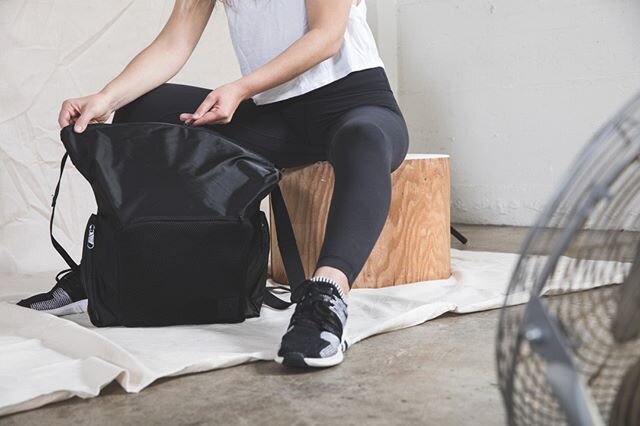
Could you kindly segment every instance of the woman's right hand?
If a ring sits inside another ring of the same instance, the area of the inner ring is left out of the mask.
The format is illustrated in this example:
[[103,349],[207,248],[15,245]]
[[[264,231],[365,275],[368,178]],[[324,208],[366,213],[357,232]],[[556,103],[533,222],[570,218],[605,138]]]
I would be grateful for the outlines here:
[[74,130],[78,133],[83,132],[89,123],[102,123],[106,121],[114,110],[111,98],[106,93],[98,92],[98,93],[83,97],[70,99],[65,100],[62,104],[58,119],[58,122],[61,128],[74,123]]

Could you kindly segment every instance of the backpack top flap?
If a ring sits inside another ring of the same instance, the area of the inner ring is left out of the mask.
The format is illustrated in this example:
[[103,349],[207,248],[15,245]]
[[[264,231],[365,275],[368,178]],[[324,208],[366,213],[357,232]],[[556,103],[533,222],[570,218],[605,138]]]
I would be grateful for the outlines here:
[[247,210],[258,206],[261,199],[270,193],[280,180],[280,171],[272,162],[260,155],[244,148],[217,132],[206,128],[159,122],[141,122],[137,123],[89,124],[83,133],[75,133],[72,123],[60,130],[61,139],[72,161],[81,174],[89,181],[94,191],[99,211],[113,213],[124,226],[137,217],[152,216],[245,216],[253,212]]

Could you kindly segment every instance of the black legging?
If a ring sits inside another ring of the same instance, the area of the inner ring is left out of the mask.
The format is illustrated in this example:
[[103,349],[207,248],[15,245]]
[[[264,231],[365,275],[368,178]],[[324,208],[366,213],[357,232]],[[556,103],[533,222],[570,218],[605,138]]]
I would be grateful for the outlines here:
[[[353,72],[344,77],[310,92],[270,104],[256,105],[251,98],[242,101],[228,124],[206,125],[246,148],[260,154],[282,168],[299,166],[327,159],[333,167],[335,179],[323,245],[316,266],[333,266],[345,273],[351,287],[375,245],[388,215],[391,196],[391,172],[398,168],[408,152],[409,136],[405,121],[396,101],[383,68],[377,67]],[[113,122],[129,122],[152,121],[182,124],[179,114],[194,112],[212,89],[179,84],[166,83],[115,111]]]

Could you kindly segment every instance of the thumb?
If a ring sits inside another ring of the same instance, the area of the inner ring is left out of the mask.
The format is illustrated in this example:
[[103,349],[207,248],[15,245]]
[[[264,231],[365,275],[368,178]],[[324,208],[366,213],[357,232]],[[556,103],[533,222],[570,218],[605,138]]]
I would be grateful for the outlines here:
[[93,117],[93,114],[88,111],[85,111],[76,121],[74,126],[74,130],[79,133],[83,132],[86,128],[90,121]]

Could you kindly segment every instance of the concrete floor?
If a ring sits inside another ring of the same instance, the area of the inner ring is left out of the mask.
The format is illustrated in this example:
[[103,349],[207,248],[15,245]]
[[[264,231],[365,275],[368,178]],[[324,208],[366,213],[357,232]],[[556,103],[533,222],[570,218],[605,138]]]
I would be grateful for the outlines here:
[[[350,348],[342,365],[327,370],[308,372],[291,372],[272,362],[260,362],[204,373],[161,380],[138,394],[127,394],[116,384],[108,385],[99,397],[86,400],[76,398],[0,419],[0,425],[75,425],[160,424],[183,425],[218,424],[368,424],[498,425],[505,423],[502,401],[497,387],[494,360],[494,342],[498,310],[464,315],[447,315],[412,328],[371,337]],[[465,247],[452,237],[452,247],[461,249],[518,252],[528,228],[455,225],[470,240]]]

